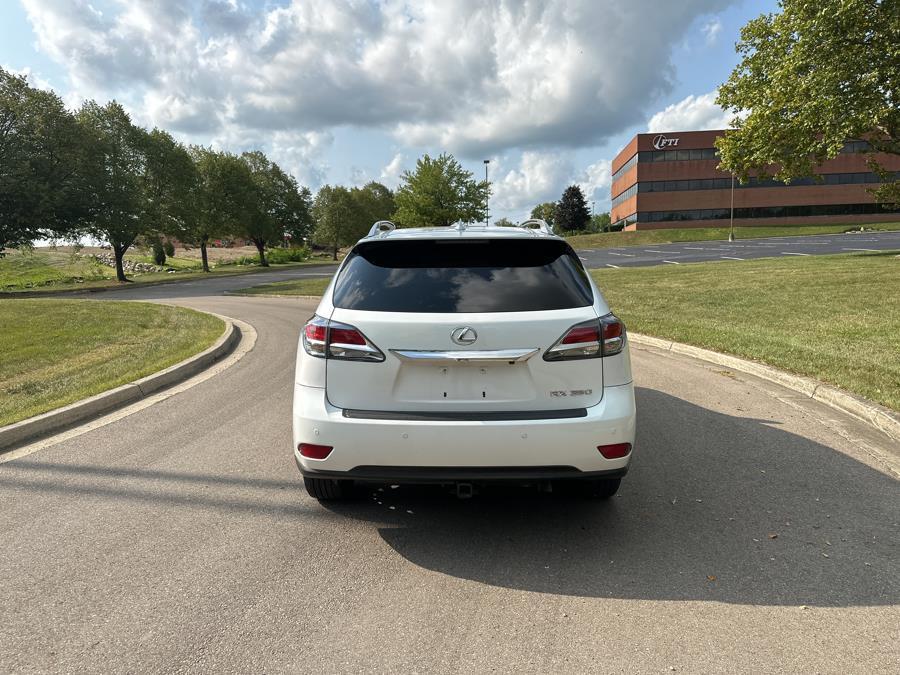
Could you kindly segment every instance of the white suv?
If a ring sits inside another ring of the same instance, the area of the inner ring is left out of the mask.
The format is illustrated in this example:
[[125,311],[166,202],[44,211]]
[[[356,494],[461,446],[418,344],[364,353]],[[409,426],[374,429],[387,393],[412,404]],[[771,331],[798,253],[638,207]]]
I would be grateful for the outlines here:
[[471,227],[400,229],[382,220],[350,252],[329,285],[315,314],[305,326],[298,349],[293,406],[294,455],[309,494],[320,500],[347,497],[354,481],[449,484],[462,496],[471,496],[474,485],[501,480],[557,487],[580,480],[598,497],[612,497],[628,467],[635,435],[635,406],[629,353],[624,324],[613,314],[572,248],[542,221],[529,221],[518,227]]

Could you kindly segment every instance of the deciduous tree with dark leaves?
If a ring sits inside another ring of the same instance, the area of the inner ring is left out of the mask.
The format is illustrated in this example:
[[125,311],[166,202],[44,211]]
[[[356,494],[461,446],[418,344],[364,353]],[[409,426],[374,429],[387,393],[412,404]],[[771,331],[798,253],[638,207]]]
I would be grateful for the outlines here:
[[[817,164],[837,156],[848,138],[867,139],[873,152],[900,156],[900,7],[896,0],[844,0],[835,3],[816,0],[781,0],[781,13],[765,14],[744,25],[736,49],[743,59],[719,90],[717,102],[724,108],[735,112],[734,129],[716,141],[722,168],[734,172],[743,182],[752,173],[764,176],[774,168],[774,177],[783,181],[813,175]],[[893,171],[888,171],[872,156],[869,166],[883,177],[884,184],[875,190],[876,199],[885,204],[900,204],[900,186]]]

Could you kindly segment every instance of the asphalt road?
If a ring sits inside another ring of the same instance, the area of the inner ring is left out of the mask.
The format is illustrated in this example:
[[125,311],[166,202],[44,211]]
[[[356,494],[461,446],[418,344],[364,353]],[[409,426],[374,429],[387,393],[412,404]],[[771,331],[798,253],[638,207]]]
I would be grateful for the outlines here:
[[867,232],[858,234],[819,235],[738,240],[732,243],[725,241],[688,242],[642,246],[579,250],[578,254],[587,268],[650,266],[722,260],[745,260],[768,257],[799,257],[813,255],[846,253],[858,251],[900,250],[900,232]]
[[234,316],[252,324],[259,335],[254,349],[222,373],[129,416],[0,465],[0,672],[736,672],[896,673],[900,655],[900,447],[849,417],[769,384],[673,355],[633,350],[640,418],[635,461],[618,497],[605,504],[513,490],[461,502],[434,489],[385,488],[345,505],[324,507],[305,495],[290,453],[291,380],[298,331],[314,304],[296,299],[219,297],[201,283],[129,290],[106,297],[160,299]]

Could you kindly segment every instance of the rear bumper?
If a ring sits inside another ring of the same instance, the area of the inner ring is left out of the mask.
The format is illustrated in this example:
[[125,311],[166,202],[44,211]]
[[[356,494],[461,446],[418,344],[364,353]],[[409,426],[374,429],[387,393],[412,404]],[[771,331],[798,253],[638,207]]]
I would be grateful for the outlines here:
[[[293,408],[293,443],[295,460],[303,475],[366,480],[392,480],[412,482],[435,482],[465,480],[519,480],[557,478],[615,477],[625,474],[633,453],[623,458],[606,460],[596,446],[617,443],[635,443],[635,409],[633,384],[605,388],[601,403],[586,409],[585,416],[530,420],[403,420],[348,417],[327,401],[324,389],[295,385]],[[334,450],[323,461],[301,457],[296,447],[301,443],[333,446]]]

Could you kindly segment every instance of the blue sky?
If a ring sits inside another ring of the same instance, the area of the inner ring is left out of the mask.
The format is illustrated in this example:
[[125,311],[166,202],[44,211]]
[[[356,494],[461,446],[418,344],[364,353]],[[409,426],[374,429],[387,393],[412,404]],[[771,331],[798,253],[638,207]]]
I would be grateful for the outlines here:
[[34,84],[55,89],[72,108],[86,98],[120,100],[140,124],[166,128],[185,142],[207,144],[235,151],[260,147],[314,191],[324,183],[359,184],[375,179],[395,187],[403,170],[411,168],[423,153],[451,152],[480,177],[485,157],[491,159],[492,216],[521,220],[539,202],[557,199],[567,184],[578,183],[600,211],[609,209],[609,161],[635,132],[723,127],[728,118],[713,102],[715,90],[738,62],[733,45],[744,22],[778,7],[772,1],[682,0],[678,2],[598,0],[467,0],[441,1],[370,0],[254,2],[235,0],[8,0],[0,4],[0,66],[28,74]]

